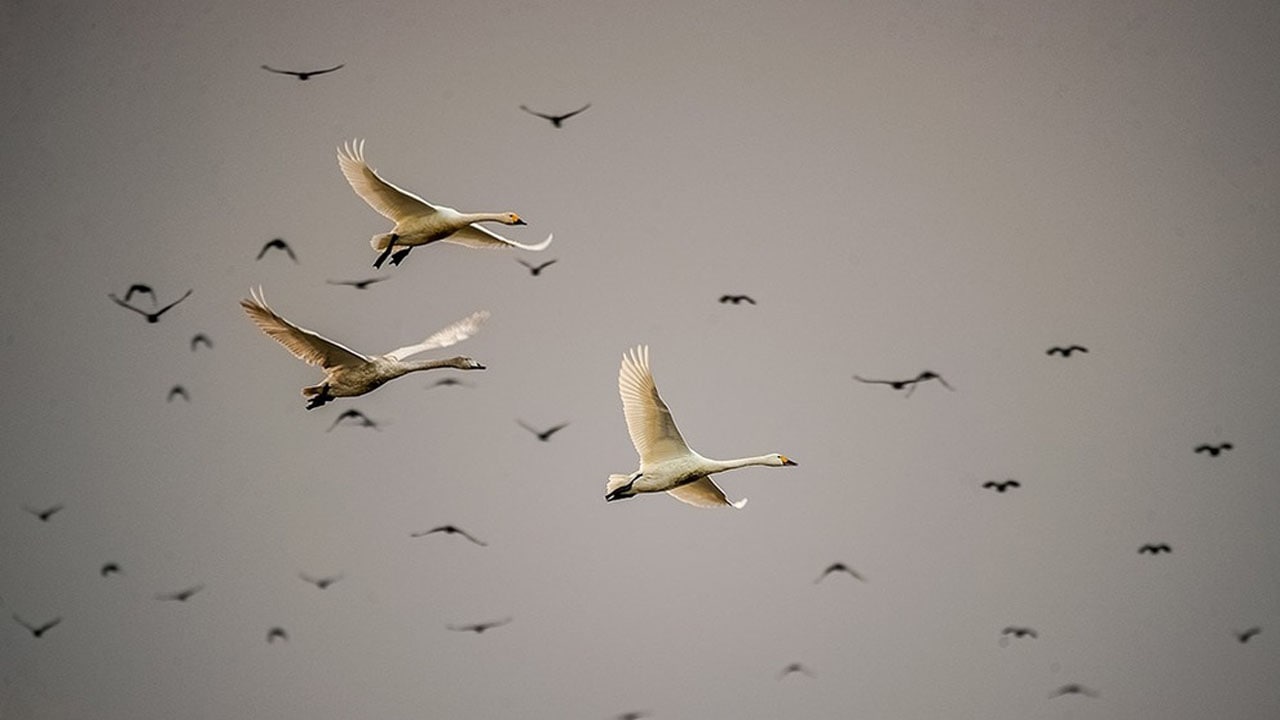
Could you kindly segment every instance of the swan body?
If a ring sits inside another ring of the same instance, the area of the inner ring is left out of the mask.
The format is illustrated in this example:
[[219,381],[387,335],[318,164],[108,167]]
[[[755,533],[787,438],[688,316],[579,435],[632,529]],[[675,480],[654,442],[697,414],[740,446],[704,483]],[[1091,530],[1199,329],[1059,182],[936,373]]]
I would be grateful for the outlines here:
[[699,507],[743,507],[747,500],[730,501],[711,478],[712,474],[749,466],[796,466],[795,462],[778,453],[727,460],[709,459],[690,449],[682,437],[667,406],[659,395],[650,370],[647,346],[639,346],[623,356],[619,374],[619,389],[629,433],[640,458],[640,468],[630,475],[612,474],[606,486],[606,501],[628,498],[640,493],[665,492],[683,502]]
[[442,205],[435,205],[384,180],[365,162],[362,139],[344,145],[337,151],[340,169],[355,193],[377,212],[395,223],[391,232],[373,236],[371,243],[372,249],[384,253],[374,265],[378,268],[394,246],[404,247],[403,254],[415,246],[444,241],[475,248],[512,247],[532,251],[542,251],[552,242],[553,234],[539,244],[525,244],[505,238],[476,224],[482,222],[496,222],[508,225],[527,225],[515,212],[464,213]]
[[479,311],[446,327],[417,344],[406,346],[381,355],[367,356],[296,325],[274,312],[265,302],[262,292],[251,290],[251,299],[241,299],[241,305],[250,318],[263,332],[277,341],[297,357],[308,364],[320,366],[326,373],[325,380],[320,384],[303,388],[302,395],[311,398],[308,409],[320,406],[336,397],[353,397],[369,393],[387,382],[409,373],[445,367],[467,370],[484,369],[483,365],[468,357],[461,356],[440,360],[406,361],[408,357],[430,349],[450,346],[475,334],[490,314],[486,311]]

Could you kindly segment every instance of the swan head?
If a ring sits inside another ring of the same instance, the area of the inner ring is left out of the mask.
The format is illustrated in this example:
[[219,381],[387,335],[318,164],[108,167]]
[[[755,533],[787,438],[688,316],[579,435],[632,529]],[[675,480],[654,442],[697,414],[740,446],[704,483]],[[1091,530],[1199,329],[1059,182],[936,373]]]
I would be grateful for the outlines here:
[[517,213],[510,212],[505,214],[504,223],[508,225],[528,225]]
[[778,454],[774,454],[768,457],[772,460],[772,464],[778,466],[797,466],[797,463],[784,455]]
[[486,369],[484,365],[469,357],[463,356],[450,359],[449,364],[456,369],[469,370],[482,370]]

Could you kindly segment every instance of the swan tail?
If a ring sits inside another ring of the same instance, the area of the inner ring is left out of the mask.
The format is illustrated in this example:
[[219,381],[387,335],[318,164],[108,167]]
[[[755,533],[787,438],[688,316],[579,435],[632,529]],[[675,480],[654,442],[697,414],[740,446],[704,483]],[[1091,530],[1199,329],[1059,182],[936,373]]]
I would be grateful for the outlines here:
[[372,237],[370,243],[373,249],[380,252],[386,250],[391,240],[393,233],[384,233]]
[[606,494],[612,493],[618,489],[628,484],[631,476],[623,474],[610,474],[606,487]]
[[310,386],[302,388],[301,393],[304,397],[313,397],[321,394],[325,391],[325,387],[322,383],[321,385]]

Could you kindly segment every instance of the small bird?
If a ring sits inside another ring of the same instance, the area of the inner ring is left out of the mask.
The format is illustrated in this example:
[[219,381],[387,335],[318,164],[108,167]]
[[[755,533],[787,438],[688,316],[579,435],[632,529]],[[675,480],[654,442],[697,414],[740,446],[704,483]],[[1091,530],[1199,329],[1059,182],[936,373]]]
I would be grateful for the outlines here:
[[649,716],[648,712],[631,711],[629,712],[625,712],[615,716],[615,720],[638,720]]
[[264,243],[255,260],[261,260],[268,251],[274,249],[284,251],[295,263],[299,262],[293,250],[283,238],[278,237]]
[[275,625],[268,630],[266,637],[268,644],[272,643],[276,640],[288,641],[288,635],[284,628]]
[[155,595],[156,600],[185,602],[205,588],[203,584],[197,584],[177,591],[165,593],[159,593]]
[[134,293],[147,294],[151,297],[153,307],[156,305],[157,301],[155,294],[152,288],[145,284],[136,283],[131,285],[127,291],[125,297],[126,302],[130,302]]
[[548,442],[552,435],[564,428],[570,423],[567,422],[561,423],[542,431],[540,431],[521,420],[517,419],[517,423],[525,429],[536,435],[539,440],[544,442]]
[[378,423],[374,422],[360,411],[355,409],[348,409],[339,415],[332,424],[325,432],[329,432],[336,427],[346,419],[355,419],[360,427],[365,427],[378,430]]
[[23,620],[15,613],[11,616],[14,620],[28,630],[37,639],[41,637],[46,632],[53,627],[57,625],[62,621],[62,617],[56,617],[40,625],[34,626]]
[[1002,635],[1006,636],[1011,635],[1017,638],[1029,637],[1034,639],[1038,637],[1038,633],[1034,629],[1026,627],[1009,626],[1002,629]]
[[1083,346],[1074,344],[1066,347],[1058,346],[1051,347],[1046,350],[1046,355],[1059,355],[1064,358],[1069,357],[1075,352],[1089,353],[1088,349]]
[[915,390],[919,383],[929,380],[937,380],[949,390],[955,391],[942,377],[933,371],[925,370],[920,373],[914,378],[902,380],[888,380],[866,379],[854,374],[853,378],[857,381],[872,384],[887,384],[894,390],[908,389],[904,397],[909,397]]
[[536,116],[550,121],[555,128],[561,128],[564,121],[584,111],[592,105],[588,103],[577,110],[561,115],[552,115],[540,113],[533,110],[524,105],[520,105],[520,108],[526,112]]
[[299,573],[299,577],[303,580],[322,590],[326,589],[333,584],[341,580],[344,576],[340,573],[335,575],[322,577],[314,577],[304,573]]
[[457,378],[451,377],[445,377],[436,381],[426,388],[429,389],[440,386],[460,386],[471,387],[471,385]]
[[102,565],[100,569],[100,575],[105,578],[113,574],[123,574],[119,564],[114,562],[107,562]]
[[1221,452],[1232,450],[1234,446],[1229,442],[1225,442],[1217,445],[1201,444],[1195,448],[1195,453],[1208,453],[1211,457],[1215,457],[1219,456]]
[[798,662],[793,662],[784,667],[778,674],[778,680],[781,680],[791,674],[796,673],[800,673],[811,678],[816,678],[816,675],[804,665]]
[[501,620],[489,621],[479,623],[464,625],[447,625],[447,628],[453,631],[482,633],[489,629],[502,626],[512,622],[513,618],[508,617]]
[[131,305],[114,295],[109,293],[107,296],[117,304],[131,310],[144,316],[148,323],[157,323],[162,315],[192,294],[193,290],[189,289],[185,294],[173,302],[153,312],[147,312]]
[[44,509],[38,509],[23,505],[23,509],[37,517],[41,522],[48,522],[52,516],[60,511],[64,508],[63,504],[59,503]]
[[213,344],[209,337],[204,333],[198,333],[190,339],[190,349],[193,353],[197,350],[198,346],[203,344],[206,348],[213,349]]
[[1071,694],[1081,695],[1092,698],[1098,697],[1098,693],[1095,691],[1076,683],[1070,683],[1062,686],[1048,696],[1052,699],[1061,696]]
[[837,572],[843,572],[858,580],[865,582],[865,578],[856,571],[842,562],[834,562],[825,568],[819,576],[814,582],[815,584],[819,583],[832,573]]
[[302,71],[284,70],[276,69],[264,64],[260,68],[274,73],[294,76],[301,81],[305,81],[314,76],[333,72],[344,67],[346,64],[340,64],[330,68],[314,70]]
[[529,270],[532,276],[539,276],[545,268],[557,262],[557,259],[552,259],[537,265],[529,263],[522,259],[517,258],[518,262]]
[[359,290],[366,290],[370,285],[390,279],[386,276],[375,277],[358,280],[345,280],[341,281],[327,280],[327,283],[333,285],[343,285],[353,287]]
[[999,493],[1003,493],[1012,488],[1019,488],[1022,486],[1017,480],[1010,479],[1003,481],[987,481],[982,484],[982,488],[987,489],[992,489]]
[[424,531],[413,532],[410,536],[416,538],[439,532],[443,532],[447,534],[459,534],[474,543],[480,546],[487,546],[487,543],[479,540],[470,534],[455,526],[451,525],[444,525]]
[[1138,551],[1140,555],[1144,553],[1150,554],[1171,553],[1171,548],[1168,544],[1162,543],[1157,544],[1145,544],[1140,547]]
[[745,302],[752,305],[757,305],[756,301],[751,297],[747,295],[732,295],[726,294],[719,297],[719,302],[723,304],[727,303],[731,303],[736,305]]
[[184,401],[190,402],[190,397],[183,385],[174,385],[170,390],[167,396],[167,402],[172,402],[175,396],[180,396]]
[[1261,628],[1257,626],[1241,631],[1233,631],[1233,634],[1240,643],[1247,643],[1253,637],[1261,632]]

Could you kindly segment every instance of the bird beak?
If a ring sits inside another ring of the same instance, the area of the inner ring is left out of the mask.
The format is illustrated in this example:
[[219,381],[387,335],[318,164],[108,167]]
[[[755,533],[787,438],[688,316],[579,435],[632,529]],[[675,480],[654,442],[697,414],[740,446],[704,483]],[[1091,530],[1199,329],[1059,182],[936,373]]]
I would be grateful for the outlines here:
[[799,464],[794,461],[790,459],[783,455],[783,466],[796,466]]
[[522,219],[518,219],[512,224],[517,225],[527,225],[527,222]]

